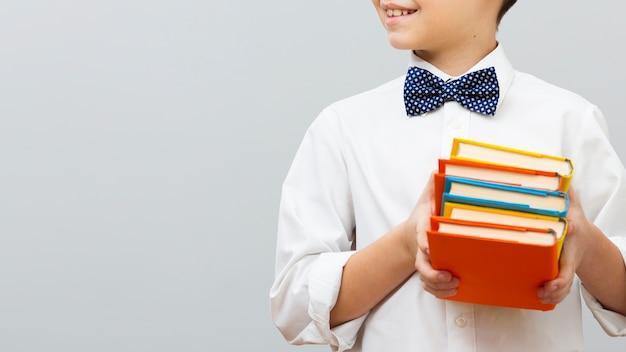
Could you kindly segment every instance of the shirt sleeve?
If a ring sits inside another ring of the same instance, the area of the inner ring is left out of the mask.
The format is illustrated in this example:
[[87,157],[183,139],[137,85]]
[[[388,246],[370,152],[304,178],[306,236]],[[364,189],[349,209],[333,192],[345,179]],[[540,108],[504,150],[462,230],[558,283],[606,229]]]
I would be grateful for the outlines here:
[[[587,217],[619,248],[622,258],[626,258],[626,224],[623,220],[623,212],[626,207],[626,172],[617,154],[609,143],[606,123],[600,111],[594,107],[592,114],[594,118],[588,120],[587,124],[579,127],[576,137],[576,151],[573,158],[576,169],[573,181]],[[582,296],[593,315],[608,335],[615,336],[626,336],[626,317],[618,313],[606,309],[581,285]]]
[[283,185],[279,212],[276,257],[275,279],[270,292],[270,303],[272,319],[287,341],[292,344],[329,344],[334,351],[342,351],[352,347],[365,316],[351,321],[331,329],[329,323],[330,312],[337,300],[344,265],[353,253],[352,246],[354,239],[354,214],[348,176],[341,138],[335,119],[338,115],[327,109],[322,112],[309,128],[299,148]]
[[[581,285],[582,296],[592,314],[599,323],[605,332],[610,336],[626,336],[626,317],[618,313],[605,309],[595,297],[594,297]],[[623,258],[626,258],[626,239],[622,238],[615,238],[610,238],[620,249]]]

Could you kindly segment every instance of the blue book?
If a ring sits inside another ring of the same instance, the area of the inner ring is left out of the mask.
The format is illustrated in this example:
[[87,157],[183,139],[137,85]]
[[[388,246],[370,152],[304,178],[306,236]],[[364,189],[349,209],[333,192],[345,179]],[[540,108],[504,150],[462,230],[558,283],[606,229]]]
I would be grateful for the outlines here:
[[451,202],[518,211],[557,217],[566,217],[569,206],[569,199],[567,193],[559,191],[553,191],[484,181],[459,177],[450,176],[446,176],[442,198],[442,206],[447,202]]

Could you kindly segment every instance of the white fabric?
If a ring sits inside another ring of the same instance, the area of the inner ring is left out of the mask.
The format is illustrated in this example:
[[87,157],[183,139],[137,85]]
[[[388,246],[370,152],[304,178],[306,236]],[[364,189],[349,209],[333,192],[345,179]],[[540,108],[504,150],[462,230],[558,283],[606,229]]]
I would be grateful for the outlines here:
[[[534,351],[578,351],[583,349],[580,284],[577,279],[569,296],[552,311],[546,312],[492,307],[440,300],[422,290],[416,274],[366,315],[331,330],[328,323],[329,313],[336,301],[343,266],[354,251],[365,247],[408,217],[431,172],[437,168],[437,158],[449,156],[453,137],[461,137],[572,158],[575,165],[575,174],[571,185],[578,193],[587,216],[626,253],[626,222],[622,220],[626,202],[626,175],[621,162],[609,143],[604,119],[596,107],[577,95],[546,83],[530,75],[514,71],[500,46],[469,71],[492,66],[496,68],[501,91],[496,117],[487,117],[470,112],[454,102],[448,102],[442,108],[424,115],[410,118],[406,116],[403,101],[404,76],[372,90],[332,104],[321,113],[307,131],[284,183],[280,210],[276,262],[276,277],[270,293],[271,311],[274,322],[289,342],[295,344],[314,343],[330,345],[333,351]],[[626,317],[605,310],[585,291],[584,296],[594,316],[610,335],[626,335]],[[409,64],[427,69],[445,80],[451,78],[412,54]]]

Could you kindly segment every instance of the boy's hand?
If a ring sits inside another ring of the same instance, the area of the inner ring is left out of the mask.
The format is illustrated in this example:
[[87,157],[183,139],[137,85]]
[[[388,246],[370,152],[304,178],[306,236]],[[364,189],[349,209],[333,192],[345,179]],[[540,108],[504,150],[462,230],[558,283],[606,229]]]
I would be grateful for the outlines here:
[[427,235],[426,231],[430,229],[430,217],[435,214],[435,209],[434,174],[432,174],[417,203],[413,212],[405,224],[408,227],[407,232],[411,238],[409,241],[413,243],[412,250],[415,257],[415,266],[422,282],[425,290],[438,298],[442,298],[452,296],[456,294],[459,283],[458,278],[453,277],[450,272],[437,270],[432,267],[430,260]]
[[538,291],[538,295],[542,302],[548,304],[557,304],[564,300],[569,293],[571,289],[575,274],[579,267],[581,262],[585,257],[594,244],[592,233],[596,230],[595,225],[589,222],[584,214],[579,200],[575,191],[571,188],[568,193],[570,201],[570,208],[568,212],[568,230],[564,242],[560,258],[560,266],[559,275],[556,279],[546,282]]

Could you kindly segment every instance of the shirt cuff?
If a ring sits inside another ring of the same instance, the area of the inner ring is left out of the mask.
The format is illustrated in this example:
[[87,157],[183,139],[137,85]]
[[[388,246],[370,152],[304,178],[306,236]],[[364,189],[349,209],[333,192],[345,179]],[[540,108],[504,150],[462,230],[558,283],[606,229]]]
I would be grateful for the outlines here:
[[355,252],[328,253],[322,253],[316,261],[309,274],[309,293],[310,297],[309,314],[322,338],[329,344],[333,351],[344,351],[352,348],[356,341],[357,334],[367,314],[331,329],[329,321],[330,317],[330,312],[336,303],[341,283],[343,268],[348,260]]
[[[605,332],[610,336],[626,336],[626,317],[620,314],[604,308],[595,297],[593,297],[581,284],[581,290],[582,296],[590,310],[592,314],[599,323]],[[608,238],[619,248],[623,258],[626,258],[626,238],[618,237],[612,237]]]

